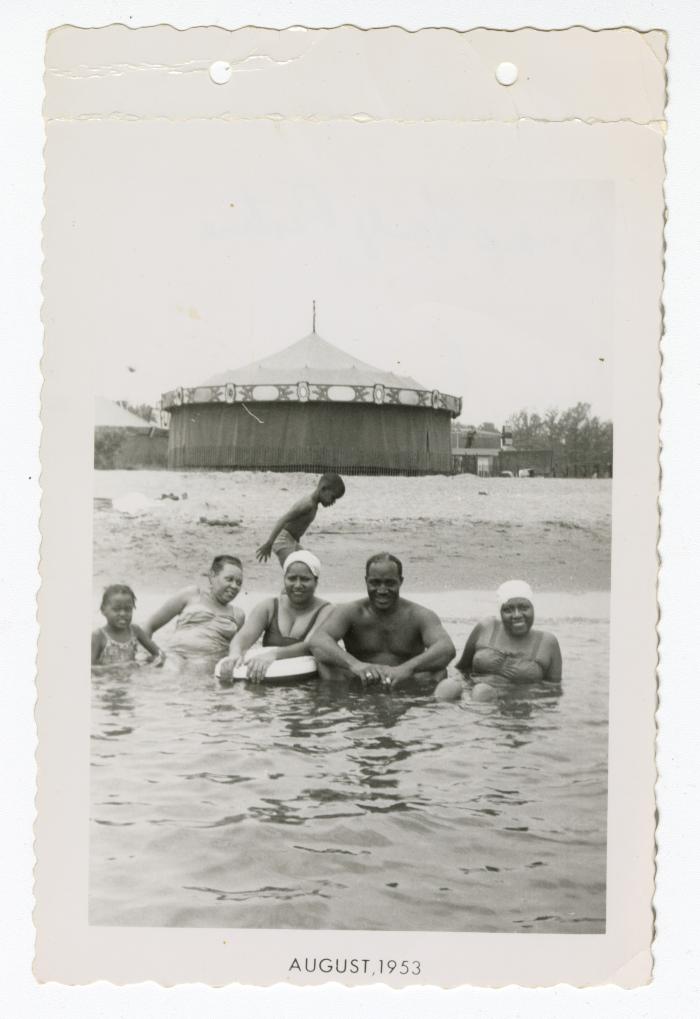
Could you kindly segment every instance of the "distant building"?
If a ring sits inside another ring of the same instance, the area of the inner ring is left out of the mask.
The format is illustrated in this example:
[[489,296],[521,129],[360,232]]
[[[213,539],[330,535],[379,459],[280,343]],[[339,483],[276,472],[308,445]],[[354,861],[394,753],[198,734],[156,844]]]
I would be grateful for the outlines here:
[[452,440],[453,470],[457,473],[470,473],[485,477],[490,476],[496,472],[503,438],[492,423],[487,422],[477,428],[472,426],[460,426],[453,429]]
[[478,427],[461,425],[458,421],[453,427],[452,439],[453,469],[455,473],[469,473],[484,477],[495,476],[507,472],[517,476],[521,474],[548,476],[552,475],[553,455],[552,450],[535,449],[534,450],[514,448],[512,432],[504,427],[500,432],[492,422],[486,422]]
[[99,469],[143,469],[165,468],[167,464],[167,430],[157,427],[154,423],[144,420],[118,404],[98,396],[95,400],[94,435],[94,468]]
[[415,379],[376,368],[326,342],[315,331],[290,346],[263,359],[216,376],[199,385],[165,393],[160,404],[170,415],[169,467],[174,468],[249,469],[320,472],[332,470],[344,473],[411,474],[452,473],[450,426],[461,410],[461,399],[425,387]]
[[547,477],[554,476],[553,461],[553,449],[526,449],[512,448],[502,450],[498,460],[499,472],[508,471],[515,476],[543,476]]

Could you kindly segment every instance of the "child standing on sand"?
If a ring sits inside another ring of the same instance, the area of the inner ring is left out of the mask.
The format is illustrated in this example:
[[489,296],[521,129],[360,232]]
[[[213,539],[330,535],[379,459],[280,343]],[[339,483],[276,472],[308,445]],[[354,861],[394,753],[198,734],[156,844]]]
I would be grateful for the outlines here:
[[158,666],[162,665],[165,657],[163,653],[141,628],[132,624],[133,611],[135,607],[136,600],[133,590],[125,584],[112,584],[105,589],[100,608],[107,622],[106,626],[99,628],[93,632],[91,643],[91,661],[93,666],[113,665],[134,662],[139,645],[143,646],[151,655],[150,660]]
[[300,540],[316,516],[319,504],[328,508],[344,495],[345,487],[342,477],[335,473],[325,473],[320,478],[313,492],[297,501],[275,524],[267,541],[257,549],[256,556],[259,561],[267,561],[273,551],[277,556],[282,566],[288,555],[301,548]]

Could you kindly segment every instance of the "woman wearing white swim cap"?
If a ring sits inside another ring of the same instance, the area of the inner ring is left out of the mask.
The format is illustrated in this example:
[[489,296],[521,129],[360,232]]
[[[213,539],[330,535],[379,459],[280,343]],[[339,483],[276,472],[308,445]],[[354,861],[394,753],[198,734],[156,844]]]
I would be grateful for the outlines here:
[[562,677],[562,658],[557,638],[547,631],[534,629],[535,609],[535,597],[530,586],[523,580],[509,580],[499,587],[496,597],[498,616],[489,618],[477,624],[468,638],[461,658],[456,667],[475,683],[472,694],[476,700],[495,700],[498,688],[507,688],[515,684],[528,684],[540,682],[560,684]]
[[[232,679],[234,669],[243,664],[247,665],[247,679],[253,682],[263,682],[272,662],[309,654],[308,639],[319,624],[331,611],[332,606],[315,595],[321,568],[320,562],[314,554],[306,550],[298,550],[291,553],[284,561],[284,593],[278,598],[269,598],[255,606],[243,627],[233,640],[227,657],[217,664],[216,676],[225,681]],[[260,652],[247,655],[261,635],[263,648]]]

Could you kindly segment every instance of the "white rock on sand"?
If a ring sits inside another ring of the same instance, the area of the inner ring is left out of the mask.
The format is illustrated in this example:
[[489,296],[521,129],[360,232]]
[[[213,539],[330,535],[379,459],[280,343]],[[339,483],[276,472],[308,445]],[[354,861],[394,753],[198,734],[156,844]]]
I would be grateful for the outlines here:
[[111,507],[119,512],[131,515],[139,515],[148,512],[152,507],[152,499],[138,492],[128,492],[113,499]]

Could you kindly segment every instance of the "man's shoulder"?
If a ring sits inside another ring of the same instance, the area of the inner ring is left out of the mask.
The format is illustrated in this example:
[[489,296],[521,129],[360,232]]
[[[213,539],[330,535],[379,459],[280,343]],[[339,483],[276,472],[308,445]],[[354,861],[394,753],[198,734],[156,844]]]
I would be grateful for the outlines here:
[[437,617],[437,613],[433,610],[417,602],[403,598],[402,597],[399,601],[399,607],[407,613],[409,613],[414,616],[423,618],[428,617],[432,618]]
[[337,604],[335,610],[339,610],[352,617],[358,618],[364,613],[369,611],[369,599],[365,597]]

